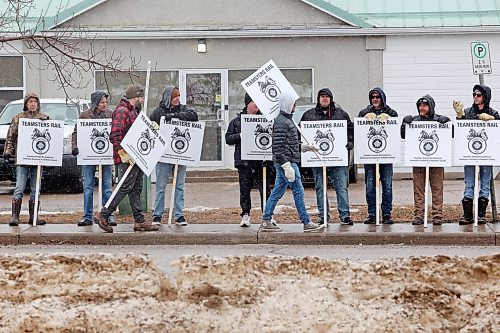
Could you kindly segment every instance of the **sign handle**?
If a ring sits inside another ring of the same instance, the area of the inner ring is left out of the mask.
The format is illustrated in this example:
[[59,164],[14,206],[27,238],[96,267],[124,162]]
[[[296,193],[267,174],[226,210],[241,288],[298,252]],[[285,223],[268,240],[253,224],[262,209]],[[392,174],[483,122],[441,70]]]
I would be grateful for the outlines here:
[[41,165],[38,165],[37,168],[36,180],[35,193],[34,212],[33,222],[33,226],[36,226],[38,218],[39,195],[40,191],[41,183]]
[[102,208],[102,170],[102,166],[100,163],[98,166],[98,206],[99,212]]
[[105,205],[105,208],[108,209],[112,201],[123,184],[128,175],[132,169],[134,165],[132,164],[130,164],[112,193]]
[[151,67],[151,61],[148,61],[147,65],[146,82],[144,103],[144,110],[147,115],[147,113],[148,100],[150,81]]
[[178,164],[175,164],[174,170],[173,177],[171,192],[171,197],[169,210],[168,225],[169,226],[171,226],[172,217],[173,213],[174,205],[175,191],[177,179],[178,168]]
[[478,225],[478,217],[479,197],[479,172],[480,168],[479,165],[476,165],[474,175],[475,173],[474,202],[474,226],[477,227]]
[[379,226],[380,224],[379,204],[380,200],[380,194],[379,192],[380,186],[379,163],[376,163],[376,171],[375,169],[376,176],[375,174],[376,180],[376,226]]
[[428,197],[429,177],[429,168],[427,165],[425,168],[425,174],[424,201],[424,228],[427,228],[428,222]]
[[266,190],[267,186],[266,187],[267,181],[267,168],[264,160],[263,162],[263,169],[262,167],[263,172],[262,179],[263,179],[262,186],[262,194],[263,198],[262,205],[261,210],[262,208],[262,213],[264,213],[266,204],[267,202],[267,194]]
[[327,167],[324,165],[322,168],[323,180],[322,178],[323,184],[323,199],[322,197],[323,203],[323,220],[324,228],[328,228],[328,222],[327,218],[328,214],[327,199],[327,183],[328,185],[327,178]]

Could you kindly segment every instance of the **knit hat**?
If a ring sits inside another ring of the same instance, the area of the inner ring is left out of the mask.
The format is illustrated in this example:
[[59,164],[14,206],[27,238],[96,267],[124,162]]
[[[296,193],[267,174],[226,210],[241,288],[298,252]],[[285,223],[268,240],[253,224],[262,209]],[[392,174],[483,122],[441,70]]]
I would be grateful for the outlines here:
[[248,106],[249,103],[253,101],[249,94],[247,93],[245,93],[244,100],[245,107]]
[[180,93],[178,88],[174,88],[171,93],[170,101],[171,99],[171,101],[175,98],[181,95],[180,94]]
[[38,106],[37,110],[39,111],[40,109],[40,100],[37,94],[33,92],[29,92],[25,95],[24,100],[23,112],[24,111],[28,111],[27,107],[27,103],[28,99],[33,98],[34,98],[37,100]]
[[144,97],[144,90],[140,87],[136,85],[131,85],[133,86],[129,86],[126,91],[125,96],[128,99],[130,99],[138,97]]

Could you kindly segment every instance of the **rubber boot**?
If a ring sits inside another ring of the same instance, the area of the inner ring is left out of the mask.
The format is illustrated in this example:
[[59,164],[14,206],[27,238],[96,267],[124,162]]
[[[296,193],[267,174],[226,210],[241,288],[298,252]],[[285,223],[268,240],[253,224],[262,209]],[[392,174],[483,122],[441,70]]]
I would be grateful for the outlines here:
[[462,199],[463,213],[463,217],[459,220],[459,224],[462,225],[474,224],[473,217],[473,199],[470,199],[465,197]]
[[488,206],[489,200],[488,198],[480,197],[479,196],[478,211],[478,224],[486,224],[487,222],[485,215],[486,217],[486,210]]
[[12,218],[10,222],[9,223],[10,226],[18,226],[20,222],[19,220],[20,218],[20,213],[22,202],[22,198],[20,199],[13,199],[12,202]]
[[[33,225],[34,217],[34,208],[35,204],[34,200],[31,200],[30,198],[29,205],[29,224]],[[38,211],[40,210],[40,201],[38,201],[37,221],[37,225],[45,225],[46,223],[46,221],[42,219],[40,219],[38,215]]]

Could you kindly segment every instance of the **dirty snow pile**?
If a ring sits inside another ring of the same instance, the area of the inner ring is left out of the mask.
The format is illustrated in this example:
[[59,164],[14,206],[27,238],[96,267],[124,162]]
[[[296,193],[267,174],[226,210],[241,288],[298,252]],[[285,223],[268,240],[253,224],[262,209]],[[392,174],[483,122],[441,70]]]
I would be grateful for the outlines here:
[[443,256],[414,258],[401,260],[381,260],[358,264],[342,261],[331,261],[310,257],[301,259],[284,257],[245,256],[216,259],[205,257],[183,257],[176,263],[180,268],[174,284],[153,262],[142,256],[130,255],[37,255],[0,256],[0,332],[296,332],[500,332],[500,254],[473,259],[451,258]]

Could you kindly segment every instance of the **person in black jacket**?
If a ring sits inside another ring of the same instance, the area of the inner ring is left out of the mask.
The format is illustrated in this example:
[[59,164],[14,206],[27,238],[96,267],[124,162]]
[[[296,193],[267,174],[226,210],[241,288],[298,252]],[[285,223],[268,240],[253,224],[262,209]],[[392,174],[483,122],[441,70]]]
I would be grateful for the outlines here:
[[[442,225],[443,209],[443,191],[444,167],[429,167],[429,181],[432,194],[432,208],[431,212],[433,225]],[[436,121],[440,123],[446,123],[450,121],[450,118],[435,113],[435,102],[433,98],[427,94],[418,99],[416,104],[419,115],[415,116],[408,115],[403,118],[403,122],[401,126],[401,137],[405,139],[406,124],[410,124],[414,121]],[[413,225],[420,225],[424,224],[425,199],[425,167],[413,167],[414,210],[414,216]]]
[[[387,105],[386,100],[386,96],[384,92],[380,87],[374,87],[368,94],[370,104],[364,109],[360,111],[358,117],[364,117],[370,120],[377,119],[381,121],[385,121],[389,118],[398,116],[397,112]],[[382,199],[381,206],[383,219],[382,223],[387,224],[394,224],[391,217],[393,196],[392,190],[393,164],[387,163],[385,164],[379,164],[380,179],[382,187]],[[366,224],[375,224],[376,206],[376,164],[364,164],[365,177],[366,199],[368,206],[368,218],[363,222]]]
[[[251,224],[250,220],[251,202],[251,196],[250,194],[254,184],[258,186],[261,200],[261,211],[264,207],[263,196],[263,187],[262,183],[263,179],[263,162],[254,160],[241,160],[241,115],[252,115],[261,114],[258,107],[246,92],[244,99],[245,106],[240,114],[239,114],[230,122],[225,136],[226,144],[235,146],[234,157],[234,166],[238,169],[240,193],[240,206],[242,210],[240,215],[242,218],[240,225],[242,227],[249,227]],[[270,188],[268,180],[266,183],[266,197],[270,196]],[[266,162],[268,176],[272,164]]]
[[[159,124],[162,117],[164,117],[164,122],[168,123],[174,118],[185,121],[198,121],[198,117],[195,111],[188,108],[184,105],[180,105],[180,96],[179,89],[174,86],[167,86],[164,91],[162,100],[157,108],[153,110],[150,118],[155,124]],[[155,202],[153,213],[153,223],[161,223],[162,216],[164,211],[165,199],[165,191],[169,178],[173,171],[175,166],[174,164],[158,162],[156,166],[156,179]],[[174,198],[174,216],[176,224],[182,226],[188,225],[183,215],[184,201],[184,187],[186,172],[186,165],[179,165],[178,168]]]
[[[317,105],[304,113],[302,117],[301,121],[341,120],[347,120],[347,139],[346,150],[353,150],[354,134],[354,126],[347,112],[334,102],[333,94],[329,88],[321,88],[317,95]],[[350,217],[348,188],[349,176],[349,166],[340,166],[338,167],[327,167],[327,177],[332,180],[336,191],[340,223],[344,225],[352,225],[353,223]],[[313,167],[312,170],[315,182],[316,196],[320,219],[320,224],[323,224],[324,209],[323,204],[323,175],[321,167]],[[328,196],[327,198],[327,221],[330,221]],[[303,145],[302,151],[310,151],[310,145]]]

